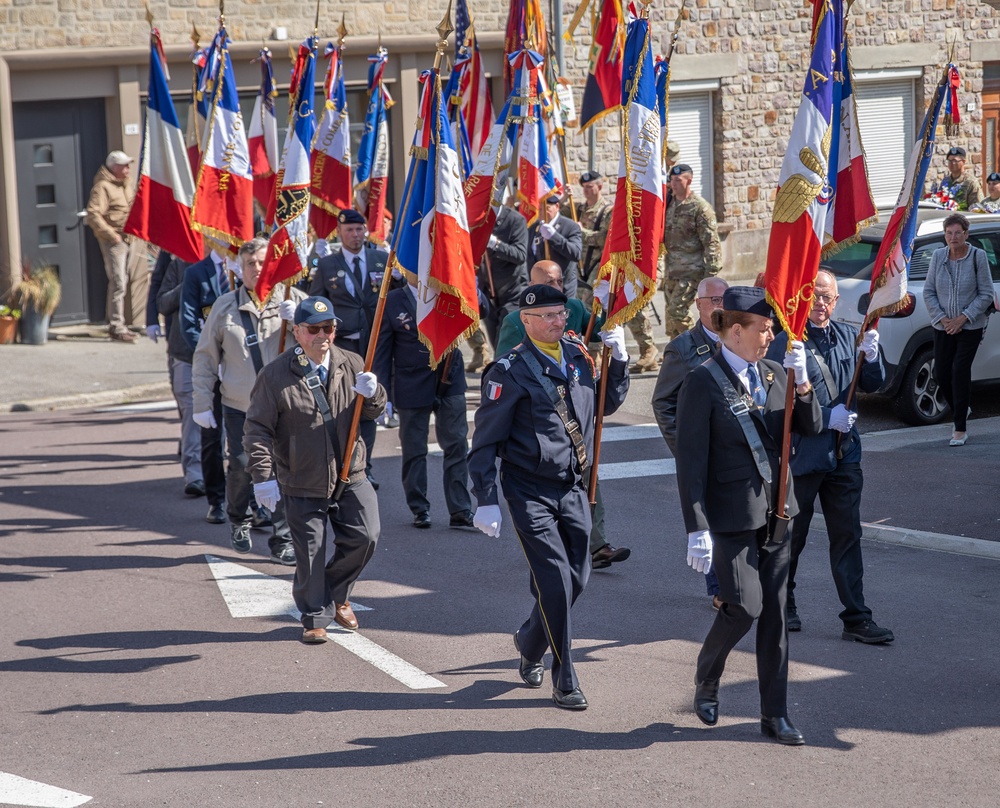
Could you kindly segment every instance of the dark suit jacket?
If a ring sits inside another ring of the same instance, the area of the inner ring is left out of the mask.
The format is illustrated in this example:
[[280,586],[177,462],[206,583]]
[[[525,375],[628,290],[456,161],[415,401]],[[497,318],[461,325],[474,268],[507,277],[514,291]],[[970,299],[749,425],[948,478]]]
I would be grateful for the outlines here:
[[717,349],[711,339],[705,332],[703,324],[699,320],[694,327],[671,340],[664,349],[662,362],[652,397],[652,407],[657,424],[672,454],[676,455],[676,415],[679,390],[688,373],[713,355]]
[[529,230],[529,268],[539,261],[552,260],[559,264],[563,271],[563,290],[569,299],[576,297],[578,281],[578,263],[582,254],[582,231],[579,224],[570,218],[560,215],[555,224],[556,231],[548,241],[549,257],[546,256],[546,241],[539,232],[540,223],[536,222]]
[[390,398],[395,408],[412,409],[431,407],[438,396],[464,395],[467,385],[461,352],[456,348],[450,364],[447,382],[441,381],[447,358],[443,359],[436,370],[430,368],[430,352],[418,339],[415,298],[407,288],[391,291],[387,296],[379,332],[373,371],[388,389],[391,378],[393,390]]
[[193,363],[193,351],[183,333],[180,316],[181,300],[186,272],[191,265],[181,259],[174,257],[167,263],[165,272],[159,285],[155,301],[158,312],[163,315],[166,325],[167,350],[170,357],[189,364]]
[[[308,291],[309,296],[325,296],[333,306],[335,316],[341,321],[338,325],[335,343],[342,348],[365,355],[371,333],[381,285],[389,254],[367,243],[364,248],[367,273],[365,289],[350,291],[344,279],[346,275],[350,275],[353,283],[353,271],[348,265],[342,252],[337,251],[319,261]],[[357,343],[345,340],[346,335],[360,333]]]
[[[520,294],[529,283],[528,269],[526,264],[528,251],[528,235],[526,219],[518,212],[505,206],[500,209],[493,233],[499,243],[486,251],[493,282],[493,295],[489,302],[499,308],[504,307],[512,308],[518,305]],[[490,294],[490,283],[485,269],[482,265],[477,272],[478,285],[488,297]]]
[[[765,359],[757,363],[767,395],[763,411],[752,407],[752,418],[768,455],[771,467],[770,499],[744,434],[722,391],[706,366],[701,365],[690,372],[681,387],[678,404],[676,465],[678,487],[686,531],[738,532],[756,530],[765,525],[778,491],[780,443],[783,425],[787,372],[780,364]],[[802,434],[816,434],[822,429],[822,416],[817,398],[814,393],[807,403],[796,395],[792,420],[792,429]],[[716,361],[738,393],[745,395],[745,389],[723,357]],[[787,487],[786,512],[791,517],[798,511],[790,480]]]
[[200,262],[190,265],[185,272],[180,302],[180,323],[182,336],[192,350],[196,348],[204,323],[212,306],[218,297],[226,291],[221,288],[216,267],[211,254]]

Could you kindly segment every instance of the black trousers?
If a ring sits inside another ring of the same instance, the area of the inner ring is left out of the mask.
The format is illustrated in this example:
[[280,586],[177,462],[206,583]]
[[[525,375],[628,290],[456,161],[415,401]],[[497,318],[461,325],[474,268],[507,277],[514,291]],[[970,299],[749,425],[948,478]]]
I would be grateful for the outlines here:
[[427,452],[430,414],[434,412],[436,419],[436,437],[444,453],[443,474],[444,495],[450,515],[471,511],[471,499],[468,488],[468,428],[466,399],[464,394],[437,398],[430,408],[397,408],[400,421],[399,434],[402,451],[402,482],[407,504],[413,514],[430,511],[430,503],[427,496]]
[[214,385],[212,411],[218,427],[211,429],[201,428],[201,456],[203,480],[206,488],[206,499],[211,506],[221,505],[225,502],[226,486],[223,456],[223,437],[224,421],[221,398],[221,383],[217,380]]
[[[377,425],[375,420],[362,417],[359,422],[358,435],[365,445],[366,449],[366,473],[370,478],[372,469],[372,458],[377,432]],[[366,356],[367,344],[362,344],[359,339],[338,338],[334,339],[337,347],[357,354],[363,358]],[[389,380],[380,380],[384,387],[389,384]],[[342,446],[343,451],[347,449]]]
[[[248,514],[252,491],[252,479],[247,470],[247,455],[243,445],[243,441],[246,413],[223,405],[223,411],[228,463],[226,478],[226,505],[230,523],[235,525],[249,522],[251,518]],[[277,551],[292,540],[284,513],[284,500],[279,500],[272,514],[272,534],[267,541],[272,552]]]
[[[292,593],[304,628],[326,628],[334,620],[336,604],[348,603],[353,586],[374,553],[380,533],[380,525],[377,498],[373,488],[367,480],[347,485],[338,503],[326,498],[285,496],[285,510],[295,552],[296,564]],[[327,520],[333,530],[335,544],[331,560],[327,562]]]
[[717,614],[698,656],[696,677],[699,682],[720,680],[729,654],[757,619],[756,651],[757,669],[762,715],[770,717],[787,716],[787,680],[788,658],[787,631],[785,619],[786,593],[790,554],[790,541],[786,540],[777,548],[765,550],[766,526],[757,530],[733,533],[713,533],[713,564],[719,583],[719,597],[724,602]]
[[569,489],[543,485],[501,471],[501,481],[513,524],[530,570],[530,590],[535,602],[529,617],[519,629],[519,643],[523,655],[534,662],[540,660],[549,647],[553,653],[552,676],[553,687],[566,691],[576,688],[578,683],[571,657],[572,635],[571,608],[588,583],[591,567],[588,544],[591,527],[591,515],[586,491],[580,485]]
[[791,527],[791,557],[789,569],[787,603],[789,607],[795,607],[794,590],[798,559],[805,547],[817,496],[821,502],[829,543],[830,566],[838,595],[844,608],[838,617],[848,626],[870,619],[872,615],[864,600],[863,585],[862,531],[860,513],[863,476],[860,463],[840,464],[834,471],[794,476],[794,491],[800,510],[793,520]]
[[935,380],[940,388],[945,399],[953,410],[954,431],[966,432],[966,423],[971,400],[971,368],[983,336],[983,329],[962,330],[953,336],[935,329],[934,340]]

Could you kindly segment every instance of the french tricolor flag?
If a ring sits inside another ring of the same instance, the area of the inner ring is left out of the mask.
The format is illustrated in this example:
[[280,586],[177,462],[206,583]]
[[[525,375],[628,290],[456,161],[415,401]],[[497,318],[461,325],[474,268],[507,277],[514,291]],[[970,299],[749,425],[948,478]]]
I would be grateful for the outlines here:
[[604,329],[627,323],[641,310],[655,293],[659,253],[662,242],[664,208],[663,204],[664,178],[661,143],[661,123],[648,20],[641,18],[630,21],[624,50],[622,93],[623,127],[623,146],[617,183],[616,202],[602,258],[600,278],[612,280],[616,269],[619,277]]
[[274,105],[274,100],[277,95],[274,83],[270,49],[261,48],[259,59],[261,66],[261,85],[256,98],[247,136],[253,180],[254,198],[262,211],[266,212],[275,191],[276,173],[279,161],[278,131]]
[[290,89],[290,118],[283,153],[283,162],[278,174],[277,202],[275,208],[274,223],[275,229],[270,237],[264,263],[255,290],[259,306],[263,308],[275,285],[298,277],[307,270],[309,253],[310,148],[316,128],[313,106],[316,51],[316,39],[311,37],[300,46]]
[[329,239],[337,228],[338,216],[342,210],[352,208],[352,164],[350,144],[350,126],[343,72],[341,48],[328,43],[325,54],[329,61],[325,83],[325,107],[312,145],[311,160],[312,173],[310,225],[317,238]]
[[543,58],[539,53],[525,49],[514,54],[511,60],[514,70],[516,90],[526,107],[525,113],[519,126],[518,195],[521,213],[530,225],[536,222],[544,201],[556,189],[556,181],[549,157],[548,146],[542,121],[542,109],[540,97]]
[[385,240],[388,228],[385,216],[389,170],[389,139],[386,112],[393,102],[383,83],[383,77],[388,57],[386,49],[380,46],[375,54],[368,57],[369,64],[368,77],[369,100],[365,118],[364,130],[359,147],[358,164],[355,174],[355,189],[367,222],[369,240],[378,244]]
[[224,28],[220,28],[212,45],[212,54],[208,68],[213,96],[202,161],[197,182],[192,212],[192,226],[223,252],[232,251],[254,236],[253,217],[253,178],[245,125],[241,114],[229,48],[230,41]]
[[158,31],[154,28],[151,34],[151,53],[147,111],[138,185],[135,200],[123,230],[153,244],[186,261],[199,262],[204,256],[201,234],[193,231],[190,224],[191,208],[195,187],[185,148],[185,139],[169,91]]

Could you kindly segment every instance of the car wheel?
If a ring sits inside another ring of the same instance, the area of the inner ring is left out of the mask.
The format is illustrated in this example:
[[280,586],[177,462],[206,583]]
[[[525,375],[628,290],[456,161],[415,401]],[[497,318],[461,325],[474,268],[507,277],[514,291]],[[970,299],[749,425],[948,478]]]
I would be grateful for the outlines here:
[[915,425],[927,425],[939,423],[947,416],[950,410],[933,376],[934,362],[932,347],[927,347],[918,352],[907,368],[899,392],[896,397],[897,410],[900,418],[907,423]]

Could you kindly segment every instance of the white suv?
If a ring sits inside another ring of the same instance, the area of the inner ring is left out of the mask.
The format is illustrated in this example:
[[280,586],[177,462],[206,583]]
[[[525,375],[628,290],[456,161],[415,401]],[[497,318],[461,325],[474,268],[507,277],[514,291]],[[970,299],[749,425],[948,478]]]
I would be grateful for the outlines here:
[[[933,251],[945,246],[942,223],[952,211],[920,207],[908,279],[908,293],[914,297],[910,311],[879,320],[880,346],[886,366],[887,378],[880,392],[893,397],[900,418],[908,423],[922,425],[940,422],[948,415],[948,407],[933,379],[933,328],[921,293]],[[860,327],[868,307],[871,272],[884,234],[890,211],[881,213],[883,221],[862,231],[859,242],[822,261],[820,266],[836,275],[840,298],[833,318]],[[995,293],[1000,289],[1000,214],[964,214],[970,223],[968,243],[985,251],[988,257]],[[972,368],[973,382],[1000,380],[1000,324],[994,324],[992,328],[988,327]]]

